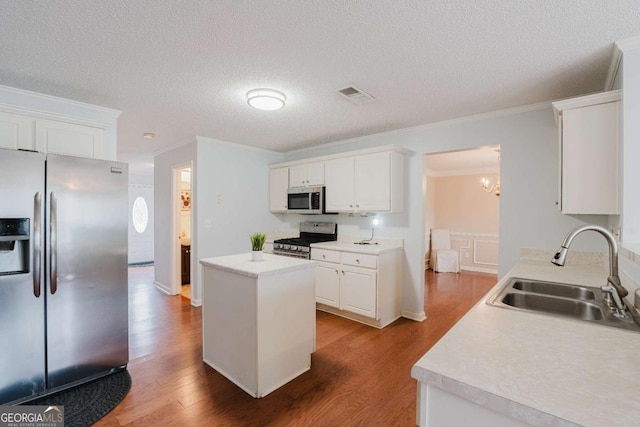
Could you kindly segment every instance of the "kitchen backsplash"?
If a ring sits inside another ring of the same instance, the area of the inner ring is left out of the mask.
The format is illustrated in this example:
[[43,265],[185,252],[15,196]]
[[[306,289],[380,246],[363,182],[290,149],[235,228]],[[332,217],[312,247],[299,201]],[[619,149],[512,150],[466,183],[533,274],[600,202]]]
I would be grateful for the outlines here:
[[[608,253],[572,251],[569,251],[567,258],[567,264],[582,265],[590,265],[608,267]],[[550,262],[557,251],[551,250],[528,248],[520,248],[520,259],[527,260],[545,260]]]

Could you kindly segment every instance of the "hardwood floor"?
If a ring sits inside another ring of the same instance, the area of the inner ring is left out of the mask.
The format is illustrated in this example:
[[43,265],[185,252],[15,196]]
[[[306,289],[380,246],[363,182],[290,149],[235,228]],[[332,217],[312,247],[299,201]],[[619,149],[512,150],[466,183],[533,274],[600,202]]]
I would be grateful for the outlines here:
[[428,319],[422,322],[400,319],[381,331],[343,318],[317,311],[317,350],[312,356],[312,369],[262,399],[254,399],[202,362],[201,328],[201,308],[190,307],[188,300],[179,296],[169,297],[153,288],[153,267],[129,269],[130,309],[130,358],[129,369],[133,382],[131,390],[124,400],[110,413],[98,422],[98,426],[152,425],[217,426],[415,426],[416,381],[409,376],[412,365],[497,282],[494,275],[464,272],[459,274],[426,272],[425,307]]

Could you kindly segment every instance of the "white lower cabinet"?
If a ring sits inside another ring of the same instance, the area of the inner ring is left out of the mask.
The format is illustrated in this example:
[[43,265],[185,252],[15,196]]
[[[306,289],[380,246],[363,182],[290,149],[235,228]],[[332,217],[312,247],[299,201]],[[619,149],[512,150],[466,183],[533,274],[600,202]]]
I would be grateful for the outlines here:
[[341,308],[352,312],[377,319],[376,300],[376,272],[368,270],[350,267],[342,270],[340,293]]
[[316,303],[318,309],[343,316],[373,326],[381,328],[389,324],[400,317],[401,290],[401,283],[402,277],[400,259],[401,250],[395,250],[375,255],[371,254],[363,254],[343,251],[312,248],[311,253],[313,260],[320,261],[315,270]]
[[328,264],[319,264],[315,270],[316,302],[322,303],[333,307],[340,308],[340,273],[339,266]]

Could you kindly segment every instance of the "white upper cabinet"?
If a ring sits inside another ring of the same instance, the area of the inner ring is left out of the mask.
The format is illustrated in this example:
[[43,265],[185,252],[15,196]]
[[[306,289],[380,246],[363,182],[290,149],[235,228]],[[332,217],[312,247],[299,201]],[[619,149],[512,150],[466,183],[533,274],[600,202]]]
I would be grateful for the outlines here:
[[0,148],[34,150],[34,126],[35,120],[30,117],[15,114],[0,112]]
[[289,184],[289,168],[285,167],[275,168],[270,169],[269,184],[269,204],[271,212],[283,212],[287,211],[287,192]]
[[401,212],[403,208],[403,155],[393,151],[387,151],[344,158],[329,160],[325,164],[326,206],[327,212]]
[[322,186],[325,182],[325,166],[324,162],[316,162],[312,163],[308,163],[289,167],[289,188],[312,186]]
[[325,208],[327,212],[349,212],[354,211],[355,202],[354,199],[354,178],[355,174],[354,163],[354,157],[343,158],[330,160],[325,163],[325,170],[326,174],[325,179],[325,195],[326,199],[325,204]]
[[104,130],[99,128],[55,121],[38,119],[36,122],[35,142],[36,150],[40,152],[75,156],[89,158],[104,159],[103,146]]
[[0,106],[0,148],[35,150],[44,153],[51,153],[98,159],[115,160],[117,156],[117,118],[121,112],[116,110],[51,96],[0,85],[0,97],[3,101]]
[[566,214],[589,214],[616,215],[620,213],[620,95],[618,90],[554,103],[559,127],[560,172],[559,181],[559,209]]

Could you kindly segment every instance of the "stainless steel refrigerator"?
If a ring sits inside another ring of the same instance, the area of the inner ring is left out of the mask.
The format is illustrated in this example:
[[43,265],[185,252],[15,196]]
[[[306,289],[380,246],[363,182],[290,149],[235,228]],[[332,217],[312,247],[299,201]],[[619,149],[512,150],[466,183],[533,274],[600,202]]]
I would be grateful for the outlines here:
[[128,362],[128,289],[127,266],[128,200],[128,169],[125,163],[0,149],[0,404],[20,402],[123,369]]

